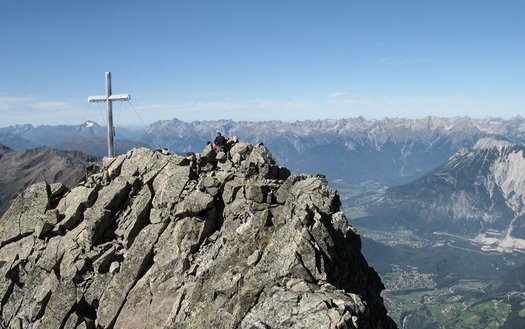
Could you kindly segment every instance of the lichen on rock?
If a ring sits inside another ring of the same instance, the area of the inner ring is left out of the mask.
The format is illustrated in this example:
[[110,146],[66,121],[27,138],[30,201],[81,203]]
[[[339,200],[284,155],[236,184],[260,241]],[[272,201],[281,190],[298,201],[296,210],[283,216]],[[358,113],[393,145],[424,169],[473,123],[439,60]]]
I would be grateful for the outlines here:
[[144,148],[136,149],[114,159],[107,159],[99,172],[90,175],[70,191],[57,192],[45,183],[36,184],[26,190],[0,220],[0,286],[1,308],[0,327],[13,328],[341,328],[395,328],[394,322],[388,317],[380,296],[383,286],[377,274],[367,263],[360,251],[360,237],[341,212],[339,196],[321,175],[290,175],[290,171],[277,165],[270,152],[261,144],[233,143],[229,151],[217,154],[208,146],[203,153],[184,156]]

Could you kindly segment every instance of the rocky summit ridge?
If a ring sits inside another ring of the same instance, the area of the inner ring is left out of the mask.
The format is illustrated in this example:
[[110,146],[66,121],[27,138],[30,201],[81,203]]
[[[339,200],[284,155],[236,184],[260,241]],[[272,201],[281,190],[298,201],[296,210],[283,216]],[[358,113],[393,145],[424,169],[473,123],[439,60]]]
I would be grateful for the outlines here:
[[340,202],[337,192],[329,188],[323,176],[293,175],[286,169],[278,166],[265,146],[235,143],[229,151],[216,153],[209,146],[200,154],[181,156],[164,151],[139,148],[113,159],[106,159],[101,168],[70,190],[59,184],[36,183],[21,194],[0,220],[0,288],[1,310],[0,327],[4,328],[284,328],[395,328],[394,322],[388,317],[380,296],[384,284],[362,256],[360,237],[339,210]]

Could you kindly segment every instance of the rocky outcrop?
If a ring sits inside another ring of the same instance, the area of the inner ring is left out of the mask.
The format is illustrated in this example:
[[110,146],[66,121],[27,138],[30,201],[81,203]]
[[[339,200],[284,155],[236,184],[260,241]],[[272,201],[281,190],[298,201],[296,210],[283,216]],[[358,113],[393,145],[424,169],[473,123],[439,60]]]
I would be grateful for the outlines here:
[[341,212],[338,193],[328,187],[324,176],[291,175],[287,169],[278,166],[265,146],[237,143],[226,153],[215,153],[209,145],[202,153],[183,156],[144,148],[134,149],[125,155],[106,161],[100,171],[91,175],[71,190],[45,183],[36,184],[26,190],[0,220],[0,273],[1,327],[12,328],[329,328],[394,328],[395,324],[387,315],[380,296],[383,286],[376,272],[370,268],[360,252],[360,237]]

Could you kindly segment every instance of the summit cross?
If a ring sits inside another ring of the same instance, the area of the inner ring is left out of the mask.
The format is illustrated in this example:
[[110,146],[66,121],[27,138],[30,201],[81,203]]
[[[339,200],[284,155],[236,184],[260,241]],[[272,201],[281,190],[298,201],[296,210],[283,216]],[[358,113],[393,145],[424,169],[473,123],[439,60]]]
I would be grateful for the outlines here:
[[97,102],[107,102],[108,118],[107,126],[108,146],[108,157],[115,157],[115,140],[114,142],[115,130],[113,124],[112,102],[117,100],[128,101],[132,97],[128,94],[117,94],[113,95],[111,85],[111,72],[105,72],[106,82],[106,95],[92,96],[88,97],[88,101],[92,103]]

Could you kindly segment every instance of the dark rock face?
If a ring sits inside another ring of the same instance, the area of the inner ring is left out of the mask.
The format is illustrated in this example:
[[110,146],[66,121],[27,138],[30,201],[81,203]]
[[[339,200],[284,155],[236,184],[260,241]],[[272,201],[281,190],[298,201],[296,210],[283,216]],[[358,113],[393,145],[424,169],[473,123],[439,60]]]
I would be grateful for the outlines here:
[[339,197],[322,176],[290,175],[288,169],[277,166],[265,146],[236,143],[228,153],[214,155],[208,148],[200,155],[183,156],[141,148],[107,161],[100,172],[93,174],[70,191],[41,183],[32,186],[26,190],[0,220],[0,271],[1,327],[16,328],[356,328],[395,328],[395,324],[387,315],[380,296],[383,286],[376,272],[370,268],[360,252],[360,237],[339,210]]

